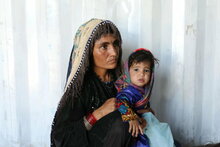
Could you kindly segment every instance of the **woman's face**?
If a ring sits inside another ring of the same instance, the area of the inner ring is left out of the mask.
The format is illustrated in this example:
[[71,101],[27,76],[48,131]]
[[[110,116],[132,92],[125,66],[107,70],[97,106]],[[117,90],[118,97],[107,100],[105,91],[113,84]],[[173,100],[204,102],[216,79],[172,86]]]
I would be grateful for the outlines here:
[[95,70],[105,69],[104,70],[112,69],[116,68],[118,62],[119,52],[119,40],[115,39],[117,38],[111,34],[105,34],[107,35],[103,35],[100,39],[96,40],[95,44],[94,45],[93,52],[93,56],[94,66]]

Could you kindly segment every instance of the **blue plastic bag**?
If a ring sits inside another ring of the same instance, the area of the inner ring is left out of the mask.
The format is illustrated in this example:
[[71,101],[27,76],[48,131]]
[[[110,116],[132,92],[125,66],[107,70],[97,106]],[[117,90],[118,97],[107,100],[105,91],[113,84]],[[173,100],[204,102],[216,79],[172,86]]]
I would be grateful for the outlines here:
[[175,147],[174,142],[173,136],[172,135],[171,130],[168,124],[167,123],[163,123],[159,122],[159,120],[150,112],[146,112],[148,113],[145,113],[141,116],[147,121],[147,125],[144,129],[144,133],[149,139],[150,143],[150,147]]

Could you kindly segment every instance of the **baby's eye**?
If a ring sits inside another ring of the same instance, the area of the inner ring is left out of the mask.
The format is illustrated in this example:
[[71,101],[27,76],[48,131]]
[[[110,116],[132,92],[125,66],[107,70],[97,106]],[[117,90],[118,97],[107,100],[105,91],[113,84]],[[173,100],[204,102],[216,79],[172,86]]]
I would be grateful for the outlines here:
[[135,67],[134,71],[138,71],[137,67],[136,69]]
[[144,69],[144,72],[149,73],[152,71],[150,69],[146,69],[145,71]]

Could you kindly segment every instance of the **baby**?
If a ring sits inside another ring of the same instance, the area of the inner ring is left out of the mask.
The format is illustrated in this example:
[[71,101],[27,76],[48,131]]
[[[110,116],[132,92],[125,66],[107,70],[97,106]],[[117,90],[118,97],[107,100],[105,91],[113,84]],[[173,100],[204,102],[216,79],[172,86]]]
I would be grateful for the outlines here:
[[[153,111],[150,107],[149,98],[150,100],[151,92],[153,87],[154,79],[154,69],[155,63],[158,63],[158,61],[149,50],[142,48],[134,50],[129,57],[127,63],[125,63],[125,74],[116,81],[116,86],[118,91],[116,105],[117,109],[121,112],[122,120],[129,123],[129,132],[132,133],[132,136],[135,136],[137,140],[132,147],[173,147],[174,145],[172,134],[168,125],[168,124],[159,122],[154,115],[152,115]],[[147,121],[147,128],[145,126]]]

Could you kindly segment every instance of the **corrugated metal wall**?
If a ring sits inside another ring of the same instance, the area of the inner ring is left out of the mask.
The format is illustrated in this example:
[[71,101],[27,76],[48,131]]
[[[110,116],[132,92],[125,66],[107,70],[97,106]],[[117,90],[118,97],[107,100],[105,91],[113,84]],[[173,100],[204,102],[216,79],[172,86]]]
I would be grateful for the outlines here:
[[152,102],[152,106],[160,120],[169,123],[176,139],[183,143],[192,145],[203,144],[210,142],[220,142],[220,118],[218,113],[220,112],[220,40],[220,0],[214,0],[105,0],[21,0],[17,1],[13,0],[0,0],[0,147],[38,147],[49,146],[49,142],[50,126],[59,100],[61,96],[65,81],[65,77],[69,55],[72,47],[73,37],[79,25],[93,17],[108,19],[112,20],[119,28],[122,34],[123,40],[123,44],[124,58],[126,58],[132,49],[143,47],[150,49],[160,61],[160,65],[156,68],[156,81],[153,93]]

